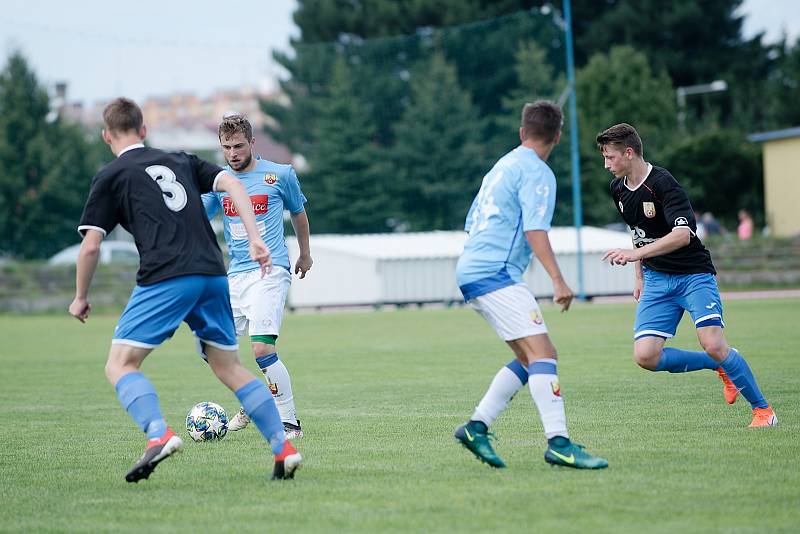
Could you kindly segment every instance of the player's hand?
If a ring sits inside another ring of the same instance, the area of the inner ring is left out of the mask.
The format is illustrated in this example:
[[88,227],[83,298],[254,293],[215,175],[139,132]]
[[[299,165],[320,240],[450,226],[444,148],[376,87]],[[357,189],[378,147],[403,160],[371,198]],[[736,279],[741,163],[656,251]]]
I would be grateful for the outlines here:
[[75,297],[73,301],[70,305],[68,310],[70,314],[81,322],[85,323],[88,317],[91,310],[91,306],[86,298]]
[[563,279],[559,278],[553,281],[554,292],[553,301],[561,307],[561,312],[567,312],[574,298],[574,294],[570,288]]
[[614,249],[606,252],[600,261],[609,261],[611,265],[618,265],[623,266],[630,262],[640,261],[639,259],[637,251],[630,249]]
[[636,301],[639,302],[643,288],[643,281],[641,278],[637,278],[635,284],[633,292],[633,296]]
[[259,240],[255,242],[251,240],[249,246],[249,251],[251,259],[260,264],[262,278],[272,270],[272,258],[269,249],[263,241],[259,239]]
[[310,270],[313,264],[313,260],[310,255],[301,255],[296,262],[294,270],[295,274],[300,274],[300,279],[303,279],[308,271]]

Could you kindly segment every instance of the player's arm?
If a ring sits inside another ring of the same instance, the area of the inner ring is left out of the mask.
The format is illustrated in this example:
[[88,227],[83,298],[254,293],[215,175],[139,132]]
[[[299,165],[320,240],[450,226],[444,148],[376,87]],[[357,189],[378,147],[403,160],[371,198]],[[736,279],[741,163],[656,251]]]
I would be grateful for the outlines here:
[[550,243],[547,231],[543,230],[530,230],[525,232],[526,239],[541,265],[543,266],[551,278],[554,291],[553,300],[561,306],[562,312],[568,310],[575,295],[564,280]]
[[311,269],[313,262],[310,251],[310,244],[309,240],[310,234],[310,228],[308,218],[305,210],[297,213],[291,213],[291,223],[294,229],[298,244],[299,250],[299,256],[295,265],[295,274],[300,273],[300,279],[304,278],[307,272]]
[[262,276],[266,273],[271,271],[272,260],[269,249],[263,241],[258,231],[251,201],[246,189],[238,179],[226,172],[220,172],[215,181],[215,190],[225,192],[230,196],[237,210],[239,216],[247,232],[251,259],[261,265]]
[[93,276],[99,259],[100,246],[104,236],[102,232],[90,229],[86,231],[78,253],[76,272],[76,292],[75,297],[69,307],[69,313],[83,323],[88,317],[91,307],[88,301],[88,294]]
[[601,259],[603,261],[607,260],[613,265],[625,265],[630,262],[638,262],[643,259],[655,257],[664,255],[690,244],[691,232],[688,227],[675,227],[669,234],[645,246],[635,249],[614,249],[607,251]]

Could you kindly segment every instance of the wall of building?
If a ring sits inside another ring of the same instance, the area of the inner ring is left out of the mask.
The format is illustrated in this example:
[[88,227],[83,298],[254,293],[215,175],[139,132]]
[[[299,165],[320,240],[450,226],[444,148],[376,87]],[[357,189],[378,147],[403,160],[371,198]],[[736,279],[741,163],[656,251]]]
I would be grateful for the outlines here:
[[772,236],[789,237],[800,234],[800,137],[788,138],[765,141],[763,145],[765,205],[768,223]]

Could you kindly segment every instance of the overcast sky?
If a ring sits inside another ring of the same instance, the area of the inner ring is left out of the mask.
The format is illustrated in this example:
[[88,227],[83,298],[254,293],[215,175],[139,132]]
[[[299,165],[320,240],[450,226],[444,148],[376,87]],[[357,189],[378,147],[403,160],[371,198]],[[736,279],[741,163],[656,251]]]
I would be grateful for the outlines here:
[[[124,94],[137,100],[186,90],[204,97],[216,89],[242,86],[267,87],[281,71],[271,58],[272,49],[289,50],[289,37],[298,33],[291,16],[296,0],[241,0],[232,3],[204,0],[188,2],[161,0],[138,0],[134,2],[110,2],[106,0],[3,0],[0,21],[0,66],[4,66],[10,50],[20,49],[44,84],[67,81],[69,99],[88,103]],[[798,0],[745,0],[741,10],[746,15],[745,34],[749,36],[760,30],[766,30],[768,40],[778,39],[784,30],[793,42],[800,34],[800,12]]]

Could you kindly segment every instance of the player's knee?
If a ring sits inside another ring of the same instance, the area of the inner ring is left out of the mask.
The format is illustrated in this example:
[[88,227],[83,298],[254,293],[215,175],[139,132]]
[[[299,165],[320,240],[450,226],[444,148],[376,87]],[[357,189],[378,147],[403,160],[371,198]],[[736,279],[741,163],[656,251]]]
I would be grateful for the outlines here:
[[253,351],[255,358],[259,358],[270,355],[275,353],[275,345],[270,344],[258,343],[253,343]]
[[635,363],[644,369],[653,371],[657,368],[660,357],[660,351],[638,349],[634,351],[634,359]]
[[722,339],[718,339],[706,341],[701,344],[704,351],[717,361],[721,361],[725,359],[729,351],[729,348],[724,338]]

